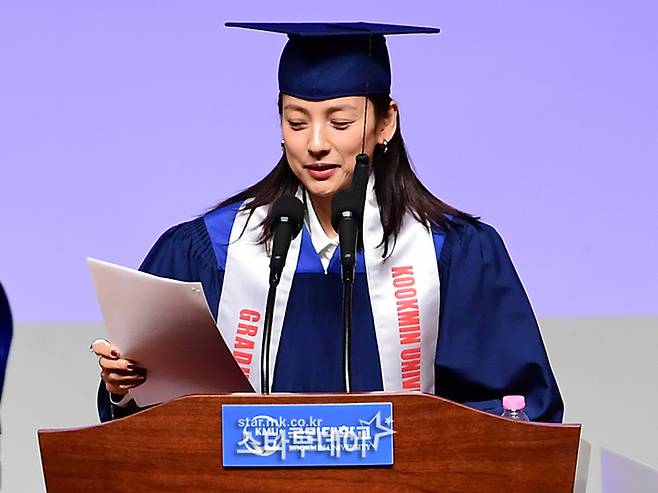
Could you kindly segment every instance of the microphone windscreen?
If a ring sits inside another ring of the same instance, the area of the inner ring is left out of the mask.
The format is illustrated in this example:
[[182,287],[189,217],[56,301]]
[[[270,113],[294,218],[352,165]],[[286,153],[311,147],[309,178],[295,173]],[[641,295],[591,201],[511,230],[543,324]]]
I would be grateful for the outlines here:
[[370,173],[369,162],[369,158],[367,154],[360,154],[356,156],[356,160],[352,184],[352,190],[359,194],[364,198],[366,191]]
[[332,224],[335,230],[337,230],[343,213],[347,211],[351,212],[358,223],[360,215],[359,195],[352,190],[342,190],[335,194],[332,200]]
[[289,195],[283,195],[276,199],[273,204],[271,210],[272,226],[274,227],[281,222],[283,218],[293,226],[293,238],[301,231],[304,219],[304,204],[297,197]]

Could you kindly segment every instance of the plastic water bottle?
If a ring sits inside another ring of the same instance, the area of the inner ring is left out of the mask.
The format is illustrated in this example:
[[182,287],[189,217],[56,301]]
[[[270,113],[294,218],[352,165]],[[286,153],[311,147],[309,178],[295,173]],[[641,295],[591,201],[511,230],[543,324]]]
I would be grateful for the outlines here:
[[524,413],[525,404],[525,400],[524,396],[518,395],[508,395],[504,396],[502,401],[504,410],[502,417],[508,418],[513,420],[524,421],[529,421],[528,416]]

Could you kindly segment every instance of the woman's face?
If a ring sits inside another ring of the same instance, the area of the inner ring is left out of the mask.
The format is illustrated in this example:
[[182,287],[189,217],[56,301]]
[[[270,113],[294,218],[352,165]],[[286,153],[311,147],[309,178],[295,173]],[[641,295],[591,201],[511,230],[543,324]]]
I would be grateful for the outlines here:
[[[365,98],[359,96],[338,98],[321,101],[309,101],[287,95],[282,95],[282,131],[287,159],[293,172],[308,191],[311,197],[329,199],[338,191],[350,187],[354,168],[356,156],[361,153],[362,143]],[[390,140],[395,128],[395,117],[393,117],[392,133],[385,123],[390,123],[388,117],[376,122],[372,102],[368,101],[368,105],[365,152],[372,159],[375,144],[382,143],[384,139]]]

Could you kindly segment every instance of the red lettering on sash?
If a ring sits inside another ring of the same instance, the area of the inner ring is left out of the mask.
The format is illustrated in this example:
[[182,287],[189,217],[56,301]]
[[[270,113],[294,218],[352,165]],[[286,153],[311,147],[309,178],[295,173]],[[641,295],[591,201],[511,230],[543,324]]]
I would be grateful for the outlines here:
[[254,348],[254,343],[253,339],[249,339],[242,337],[238,335],[236,338],[234,349],[246,349],[253,350]]
[[410,361],[415,361],[416,359],[420,360],[420,347],[413,347],[415,348],[411,348],[403,349],[401,353],[401,358],[403,362],[405,361],[409,362]]
[[261,320],[261,315],[257,310],[246,308],[242,308],[239,313],[239,320],[243,322],[238,322],[233,350],[233,354],[244,374],[249,378],[250,372],[250,366],[253,360],[253,353],[255,345],[255,338],[258,334],[259,327],[256,324]]
[[416,371],[418,372],[413,372],[403,373],[403,388],[406,390],[421,391],[421,384],[420,371]]
[[403,288],[401,289],[397,289],[395,292],[395,297],[398,299],[403,299],[416,298],[416,289],[414,288]]
[[415,285],[413,266],[398,266],[391,269],[392,281],[396,302],[400,343],[403,348],[400,353],[402,383],[404,390],[421,390],[421,350],[420,313]]
[[393,279],[402,275],[413,276],[413,266],[403,266],[399,267],[395,266],[393,267],[392,268],[392,273]]
[[417,326],[417,330],[406,333],[401,333],[400,338],[401,344],[405,345],[412,344],[420,344],[421,340],[420,332],[420,328]]
[[252,361],[252,354],[247,352],[239,351],[234,351],[234,356],[237,362],[241,365],[250,365]]
[[410,311],[402,312],[398,309],[398,322],[400,327],[408,326],[413,325],[419,325],[420,319],[419,310]]
[[257,323],[259,321],[261,317],[259,312],[255,310],[249,309],[242,309],[240,312],[240,320]]
[[407,360],[403,360],[402,363],[402,371],[405,372],[420,371],[420,359],[418,358],[413,358],[415,359]]
[[411,286],[415,284],[415,281],[413,277],[402,277],[398,278],[394,278],[393,283],[394,287],[399,288],[407,287]]
[[418,304],[416,299],[413,299],[409,300],[398,300],[396,301],[398,312],[400,312],[406,310],[414,310],[418,311]]
[[237,333],[242,335],[246,335],[251,337],[255,337],[258,331],[258,327],[254,325],[250,325],[242,323],[239,323]]

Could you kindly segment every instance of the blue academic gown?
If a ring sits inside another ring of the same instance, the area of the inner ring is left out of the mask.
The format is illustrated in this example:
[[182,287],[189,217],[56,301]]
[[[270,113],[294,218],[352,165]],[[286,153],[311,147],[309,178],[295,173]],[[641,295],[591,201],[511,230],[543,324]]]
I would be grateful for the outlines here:
[[0,282],[0,398],[1,398],[9,352],[12,335],[12,317],[8,300],[3,287]]
[[[517,394],[526,396],[526,412],[532,421],[561,422],[563,405],[530,304],[501,238],[493,228],[483,223],[452,218],[446,230],[433,230],[440,280],[440,323],[435,366],[437,395],[481,410],[502,414],[501,400],[504,395]],[[341,311],[342,289],[338,248],[331,260],[326,274],[312,244],[308,230],[303,227],[299,262],[292,284],[273,376],[273,392],[344,392],[342,368],[342,326]],[[223,283],[230,230],[240,204],[234,204],[208,213],[200,218],[175,226],[162,235],[139,268],[155,275],[187,281],[202,281],[209,305],[216,318]],[[363,255],[359,254],[353,291],[352,375],[354,391],[374,391],[383,389],[380,365]],[[98,398],[99,414],[102,421],[136,411],[134,407],[111,409],[107,393],[101,383]]]

